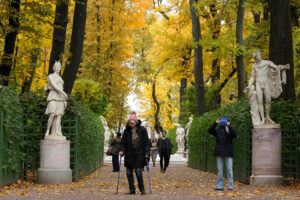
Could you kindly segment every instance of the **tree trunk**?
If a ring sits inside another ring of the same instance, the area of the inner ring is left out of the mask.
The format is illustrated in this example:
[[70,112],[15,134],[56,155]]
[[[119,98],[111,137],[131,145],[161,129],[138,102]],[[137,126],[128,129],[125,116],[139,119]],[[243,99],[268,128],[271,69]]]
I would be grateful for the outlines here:
[[87,0],[76,0],[74,15],[72,34],[70,47],[70,51],[71,55],[66,66],[62,77],[65,83],[65,91],[67,94],[71,94],[72,89],[78,70],[81,60],[82,53],[83,49],[83,45],[85,32],[86,16]]
[[290,68],[287,72],[287,83],[283,87],[283,91],[282,96],[284,99],[288,99],[294,101],[296,100],[294,80],[294,71],[293,52],[292,29],[291,23],[290,4],[290,0],[284,0],[286,1],[278,0],[269,0],[270,14],[270,32],[269,55],[269,59],[278,65],[290,64]]
[[184,101],[184,100],[183,96],[185,95],[185,91],[184,90],[187,86],[187,78],[183,78],[181,79],[180,94],[180,109],[179,122],[181,123],[184,117],[184,113],[182,113],[182,110],[184,109],[182,109]]
[[197,107],[197,115],[200,116],[204,113],[206,109],[205,100],[204,88],[203,75],[203,65],[202,46],[200,45],[201,35],[201,30],[199,16],[198,18],[197,12],[194,6],[199,1],[197,0],[189,0],[191,14],[192,24],[192,32],[194,43],[194,69],[195,87],[196,91]]
[[32,82],[34,77],[35,71],[37,64],[38,57],[40,53],[40,49],[38,48],[36,49],[34,49],[31,55],[31,61],[29,75],[24,81],[23,85],[22,86],[22,93],[23,93],[30,90]]
[[260,23],[260,17],[261,13],[259,11],[258,13],[254,11],[252,11],[252,12],[254,19],[254,23],[257,23],[255,24]]
[[114,34],[113,30],[114,20],[115,0],[112,0],[112,7],[110,19],[110,43],[109,52],[108,50],[110,64],[108,72],[109,72],[108,79],[108,91],[107,93],[108,97],[111,97],[112,89],[112,85],[113,67],[113,38]]
[[6,33],[5,38],[5,42],[3,55],[2,60],[0,67],[0,77],[2,80],[2,84],[6,86],[8,85],[9,81],[9,77],[13,62],[13,55],[15,47],[15,43],[18,32],[19,26],[19,18],[20,4],[20,0],[12,0],[9,7],[10,11],[9,24],[9,29]]
[[244,58],[243,53],[244,55],[243,48],[243,31],[244,11],[244,6],[245,0],[239,0],[239,2],[237,14],[236,33],[236,37],[238,52],[236,57],[236,61],[238,74],[238,97],[240,97],[244,96],[245,80],[245,76],[243,58]]
[[49,74],[53,73],[53,66],[56,60],[57,61],[58,61],[62,59],[61,57],[64,52],[65,44],[66,34],[68,19],[68,6],[69,0],[57,0],[56,7],[54,25],[53,37],[52,44],[52,48],[50,58],[48,73]]
[[291,18],[293,26],[298,27],[299,27],[299,23],[298,18],[299,20],[299,14],[297,10],[298,10],[297,6],[290,6],[291,8],[290,10],[291,14]]
[[100,6],[98,5],[96,5],[97,11],[97,17],[96,15],[97,21],[97,59],[96,57],[97,61],[96,76],[97,81],[99,79],[100,75],[100,55],[101,43],[100,32],[101,22],[100,18],[101,20],[100,11]]
[[[215,4],[211,4],[210,7],[210,9],[214,24],[214,27],[212,37],[213,40],[217,40],[219,37],[220,33],[220,29],[221,23],[219,18],[217,17],[216,19],[217,10]],[[212,66],[212,71],[211,80],[213,85],[215,86],[218,80],[220,80],[220,68],[218,56],[213,59]],[[213,94],[213,102],[212,109],[216,109],[220,107],[221,101],[221,96],[220,92],[216,91],[217,92]],[[217,47],[213,47],[212,49],[212,53],[214,56],[214,53],[217,49]],[[215,1],[214,3],[216,3]]]
[[[215,19],[217,11],[215,4],[211,4],[210,6],[210,10],[212,14],[212,16],[214,23],[214,27],[212,37],[213,40],[217,40],[219,38],[220,32],[220,27],[221,23],[219,18]],[[220,78],[220,69],[219,60],[216,56],[213,61],[212,64],[212,73],[211,80],[214,85]],[[213,47],[212,50],[212,55],[217,50],[216,47]]]
[[263,10],[263,19],[264,21],[269,20],[270,17],[269,14],[270,11],[269,6],[268,4],[270,0],[264,0],[263,3],[264,3]]
[[154,118],[155,119],[155,123],[154,128],[157,134],[161,134],[159,133],[163,130],[160,123],[159,119],[160,105],[157,99],[156,94],[156,80],[158,75],[162,69],[162,66],[156,73],[154,77],[152,88],[152,97],[156,106],[156,110]]

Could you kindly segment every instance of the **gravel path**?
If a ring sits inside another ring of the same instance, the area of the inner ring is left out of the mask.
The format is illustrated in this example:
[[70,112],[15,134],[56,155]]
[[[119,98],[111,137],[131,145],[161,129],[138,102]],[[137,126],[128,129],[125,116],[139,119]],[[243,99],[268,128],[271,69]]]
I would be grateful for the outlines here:
[[66,185],[57,185],[51,186],[39,185],[35,183],[23,181],[7,186],[1,187],[0,199],[15,200],[56,199],[84,200],[107,199],[169,199],[173,200],[180,199],[208,199],[212,200],[217,199],[262,199],[272,200],[275,199],[300,199],[300,184],[291,184],[280,187],[263,187],[255,188],[235,181],[235,189],[232,191],[228,190],[222,191],[214,191],[216,175],[189,168],[183,165],[172,165],[167,169],[166,173],[161,173],[158,167],[150,167],[150,172],[152,189],[152,193],[150,196],[147,174],[145,170],[144,175],[144,182],[146,187],[147,195],[141,196],[138,190],[136,195],[126,195],[128,188],[126,175],[124,166],[121,169],[119,194],[116,194],[116,186],[118,173],[111,172],[112,168],[109,164],[100,168],[90,175],[74,183]]

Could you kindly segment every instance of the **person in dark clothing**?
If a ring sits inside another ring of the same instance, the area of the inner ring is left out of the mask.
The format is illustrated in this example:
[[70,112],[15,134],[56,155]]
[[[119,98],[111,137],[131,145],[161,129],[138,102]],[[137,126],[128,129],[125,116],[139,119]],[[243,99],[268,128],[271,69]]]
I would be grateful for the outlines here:
[[[157,145],[160,155],[160,162],[161,172],[165,173],[167,167],[168,167],[171,154],[171,152],[173,145],[170,140],[170,139],[166,137],[166,133],[167,134],[165,130],[163,130],[162,133],[162,137],[158,139]],[[164,166],[163,164],[164,161]]]
[[143,126],[141,126],[141,121],[137,119],[135,112],[132,112],[129,118],[128,123],[122,137],[121,144],[122,148],[119,154],[122,156],[125,155],[125,161],[126,173],[129,185],[129,192],[126,194],[135,194],[135,189],[133,171],[134,169],[135,171],[138,182],[138,186],[140,191],[142,195],[146,194],[144,187],[143,177],[142,170],[146,164],[150,156],[150,142],[146,128]]
[[119,132],[117,132],[117,136],[113,138],[111,142],[112,154],[113,170],[113,172],[119,172],[119,153],[121,149],[121,135],[123,135]]
[[[233,128],[230,125],[230,124],[229,120],[225,121],[220,124],[221,121],[221,118],[218,118],[214,124],[212,124],[208,131],[211,134],[216,137],[216,143],[215,148],[214,155],[216,158],[217,164],[218,176],[215,190],[224,190],[223,171],[223,166],[225,161],[227,171],[227,175],[228,183],[227,188],[231,190],[233,190],[233,172],[232,168],[233,164],[233,144],[232,140],[237,137],[237,135]],[[217,126],[219,123],[220,125],[218,128]]]

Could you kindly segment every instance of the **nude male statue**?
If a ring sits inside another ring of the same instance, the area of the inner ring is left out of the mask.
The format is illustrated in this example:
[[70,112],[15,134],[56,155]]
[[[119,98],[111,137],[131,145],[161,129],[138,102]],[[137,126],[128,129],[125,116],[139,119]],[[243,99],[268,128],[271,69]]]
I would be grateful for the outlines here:
[[[267,60],[262,60],[260,51],[256,50],[253,54],[253,59],[254,57],[255,62],[252,68],[252,72],[248,87],[245,88],[244,93],[248,92],[253,84],[256,77],[256,82],[255,86],[256,92],[257,104],[260,117],[260,124],[264,124],[265,122],[270,123],[275,123],[270,117],[271,99],[279,97],[282,92],[282,83],[285,84],[286,82],[286,77],[285,70],[290,68],[290,64],[284,65],[276,65],[272,62]],[[266,118],[264,114],[263,102],[263,96],[265,97],[266,105]]]

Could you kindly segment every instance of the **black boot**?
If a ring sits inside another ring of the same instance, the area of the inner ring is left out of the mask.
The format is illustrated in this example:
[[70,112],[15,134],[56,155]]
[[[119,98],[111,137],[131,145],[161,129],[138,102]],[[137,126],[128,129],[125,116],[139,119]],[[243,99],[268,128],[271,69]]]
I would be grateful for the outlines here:
[[146,195],[145,189],[142,189],[141,191],[141,195]]
[[135,190],[128,190],[130,191],[125,194],[129,195],[134,195],[135,194]]

